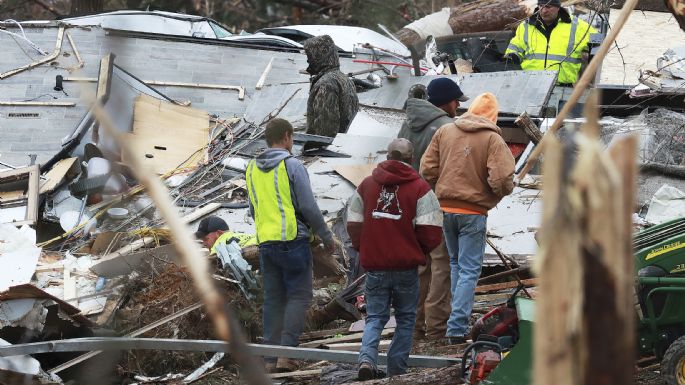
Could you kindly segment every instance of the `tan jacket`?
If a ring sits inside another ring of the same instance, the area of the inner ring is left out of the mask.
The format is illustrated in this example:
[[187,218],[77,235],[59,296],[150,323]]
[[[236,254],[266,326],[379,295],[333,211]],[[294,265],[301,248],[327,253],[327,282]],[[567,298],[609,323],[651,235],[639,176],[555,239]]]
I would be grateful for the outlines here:
[[488,210],[496,206],[501,199],[513,191],[513,178],[515,163],[511,152],[501,136],[501,130],[489,119],[467,112],[453,123],[446,124],[438,129],[421,160],[420,173],[431,185],[435,186],[435,191],[442,207],[460,208],[473,210],[486,214]]

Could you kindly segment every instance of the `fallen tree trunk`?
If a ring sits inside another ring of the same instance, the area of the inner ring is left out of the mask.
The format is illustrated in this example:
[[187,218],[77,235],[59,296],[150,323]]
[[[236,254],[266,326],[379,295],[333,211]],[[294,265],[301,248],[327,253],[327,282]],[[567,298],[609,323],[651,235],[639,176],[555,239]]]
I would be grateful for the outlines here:
[[449,16],[442,12],[433,13],[406,26],[395,33],[401,42],[408,46],[412,45],[424,39],[430,35],[437,37],[455,34],[494,31],[513,30],[524,19],[528,17],[529,9],[524,3],[517,0],[482,0],[460,5],[449,8]]

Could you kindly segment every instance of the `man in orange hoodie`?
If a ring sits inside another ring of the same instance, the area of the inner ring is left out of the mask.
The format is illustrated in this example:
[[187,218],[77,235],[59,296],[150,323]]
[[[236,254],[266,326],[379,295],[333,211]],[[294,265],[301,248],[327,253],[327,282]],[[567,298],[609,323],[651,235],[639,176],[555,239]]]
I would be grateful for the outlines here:
[[486,221],[488,211],[513,190],[514,158],[502,137],[500,128],[496,125],[498,113],[498,104],[495,96],[489,92],[476,97],[466,113],[452,123],[445,124],[436,132],[421,161],[420,173],[434,188],[444,214],[443,231],[450,259],[451,275],[452,309],[447,325],[447,335],[449,343],[464,343],[469,326],[469,320],[473,305],[476,284],[480,275],[486,240]]

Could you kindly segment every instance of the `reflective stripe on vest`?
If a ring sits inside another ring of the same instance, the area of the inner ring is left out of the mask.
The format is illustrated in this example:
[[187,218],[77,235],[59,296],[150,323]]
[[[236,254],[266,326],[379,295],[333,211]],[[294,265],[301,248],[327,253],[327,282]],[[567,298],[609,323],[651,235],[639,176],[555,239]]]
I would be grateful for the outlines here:
[[246,173],[246,180],[248,187],[248,195],[254,210],[255,222],[258,243],[277,241],[289,241],[295,239],[297,232],[297,222],[290,189],[290,184],[284,159],[275,167],[267,172],[263,171],[257,167],[254,159],[249,163]]
[[587,23],[580,21],[577,17],[573,17],[571,23],[558,23],[552,31],[549,42],[543,33],[526,21],[522,23],[523,34],[522,39],[525,47],[519,47],[514,44],[508,46],[507,51],[519,54],[522,59],[521,67],[525,70],[554,70],[559,72],[557,83],[576,83],[582,62],[581,55],[592,31]]

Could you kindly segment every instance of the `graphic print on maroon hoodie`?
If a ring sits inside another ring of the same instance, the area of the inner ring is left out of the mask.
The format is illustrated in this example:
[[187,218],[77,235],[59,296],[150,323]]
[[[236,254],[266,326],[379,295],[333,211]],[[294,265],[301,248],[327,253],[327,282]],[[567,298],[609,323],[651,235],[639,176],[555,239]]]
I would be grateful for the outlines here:
[[381,218],[386,218],[396,220],[401,220],[402,212],[397,195],[399,189],[399,185],[383,185],[378,198],[376,208],[372,214],[372,218],[376,219]]
[[429,186],[410,165],[396,160],[388,160],[379,164],[372,174],[361,183],[350,200],[348,211],[348,231],[354,247],[360,251],[361,264],[367,270],[399,270],[410,269],[426,263],[425,255],[439,245],[442,238],[442,213],[435,195]]

